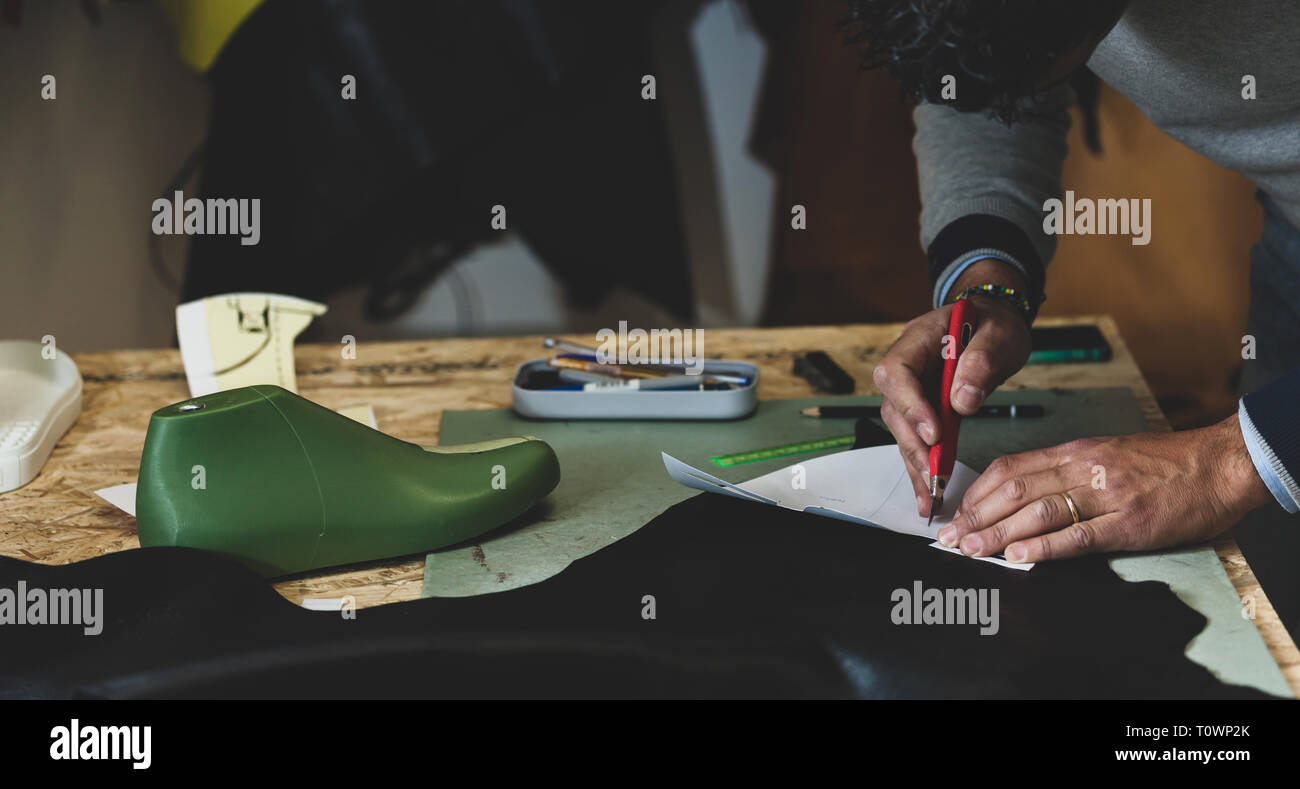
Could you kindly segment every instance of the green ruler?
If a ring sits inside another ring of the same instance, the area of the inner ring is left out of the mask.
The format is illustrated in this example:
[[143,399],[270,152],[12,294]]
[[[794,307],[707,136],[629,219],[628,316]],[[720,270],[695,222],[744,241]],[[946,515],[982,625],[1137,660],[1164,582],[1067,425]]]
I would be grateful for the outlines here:
[[717,466],[726,467],[823,450],[853,446],[856,437],[851,434],[842,436],[788,444],[764,449],[711,457],[711,461]]

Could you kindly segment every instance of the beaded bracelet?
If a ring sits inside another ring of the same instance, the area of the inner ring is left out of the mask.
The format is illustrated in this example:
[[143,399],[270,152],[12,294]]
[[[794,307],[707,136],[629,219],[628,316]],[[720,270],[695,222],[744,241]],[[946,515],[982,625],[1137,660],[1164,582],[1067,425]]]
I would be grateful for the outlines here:
[[1015,307],[1027,324],[1033,323],[1033,310],[1027,296],[1013,288],[992,284],[982,284],[968,288],[954,298],[953,302],[959,301],[977,293],[1002,299]]

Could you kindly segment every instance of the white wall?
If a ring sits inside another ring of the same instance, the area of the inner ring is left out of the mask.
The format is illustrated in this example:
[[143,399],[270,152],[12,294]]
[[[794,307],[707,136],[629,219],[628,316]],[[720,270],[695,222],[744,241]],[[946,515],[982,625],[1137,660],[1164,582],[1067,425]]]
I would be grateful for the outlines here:
[[[21,28],[0,25],[0,338],[36,338],[53,333],[61,347],[73,351],[172,344],[175,297],[152,275],[147,254],[152,201],[201,139],[206,128],[208,96],[204,82],[180,63],[165,18],[152,4],[116,3],[104,9],[102,27],[94,28],[75,2],[26,2]],[[47,73],[56,77],[57,99],[41,100],[41,77]],[[175,267],[183,261],[183,246],[163,238],[163,250]]]

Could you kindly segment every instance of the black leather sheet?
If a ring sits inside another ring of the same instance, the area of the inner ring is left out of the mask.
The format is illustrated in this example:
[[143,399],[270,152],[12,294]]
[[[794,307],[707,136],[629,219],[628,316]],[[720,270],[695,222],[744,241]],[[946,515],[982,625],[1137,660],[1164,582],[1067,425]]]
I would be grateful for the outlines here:
[[[832,696],[882,698],[1214,698],[1263,696],[1256,691],[1221,684],[1182,653],[1206,622],[1161,583],[1124,583],[1098,557],[1039,565],[1028,574],[930,549],[925,540],[705,493],[673,507],[636,533],[532,587],[474,598],[428,599],[358,610],[355,619],[297,608],[247,570],[214,556],[174,547],[129,551],[57,568],[0,558],[0,585],[12,588],[20,577],[31,587],[103,587],[107,615],[102,635],[86,636],[71,626],[0,626],[0,695],[17,696],[383,697],[456,696]],[[893,590],[912,587],[917,579],[927,588],[999,589],[999,633],[980,636],[978,625],[895,625]],[[656,619],[642,619],[644,595],[654,595]]]

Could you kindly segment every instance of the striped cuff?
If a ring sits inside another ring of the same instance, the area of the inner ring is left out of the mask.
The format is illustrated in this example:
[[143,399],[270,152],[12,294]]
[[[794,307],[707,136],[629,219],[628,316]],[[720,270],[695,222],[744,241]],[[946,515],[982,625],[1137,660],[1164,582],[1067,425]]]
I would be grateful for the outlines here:
[[933,292],[934,307],[938,308],[947,303],[950,291],[953,285],[965,270],[980,260],[989,258],[1001,261],[1017,269],[1027,282],[1029,278],[1028,270],[1019,261],[1002,251],[990,248],[975,250],[953,262],[938,275]]
[[929,270],[934,287],[933,298],[936,309],[944,303],[953,284],[964,270],[980,259],[993,258],[1007,263],[1019,271],[1028,286],[1026,294],[1031,308],[1030,318],[1031,322],[1043,300],[1044,266],[1025,231],[1009,220],[1002,217],[988,214],[969,214],[951,222],[936,235],[927,248]]
[[1294,478],[1280,460],[1256,427],[1246,406],[1244,397],[1239,402],[1238,416],[1244,440],[1254,466],[1269,490],[1284,510],[1292,514],[1300,512],[1300,488]]

